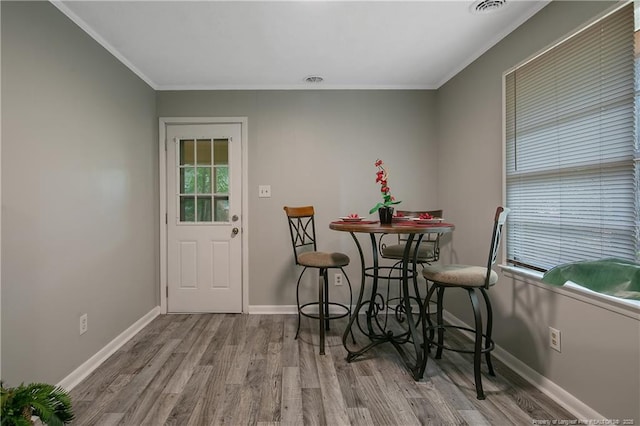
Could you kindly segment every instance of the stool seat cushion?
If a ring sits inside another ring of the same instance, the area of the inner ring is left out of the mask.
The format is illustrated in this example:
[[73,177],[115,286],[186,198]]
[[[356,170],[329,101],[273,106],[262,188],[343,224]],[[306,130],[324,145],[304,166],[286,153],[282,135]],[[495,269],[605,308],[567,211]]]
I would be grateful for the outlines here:
[[[393,245],[388,245],[382,248],[381,255],[386,258],[399,259],[403,258],[405,248],[406,244],[397,244]],[[434,254],[434,244],[431,242],[422,242],[418,250],[418,261],[423,260],[428,260],[433,258]],[[412,246],[410,250],[410,259],[413,259],[415,252],[415,244],[412,243]]]
[[330,268],[343,267],[348,265],[350,261],[349,257],[345,254],[337,252],[323,252],[314,251],[310,252],[306,252],[298,254],[298,263],[303,266],[319,268]]
[[[423,268],[423,275],[427,280],[439,283],[444,286],[471,287],[480,287],[484,286],[487,272],[487,267],[453,264],[447,265],[428,265]],[[491,270],[489,282],[490,287],[498,281],[498,276],[496,272]]]

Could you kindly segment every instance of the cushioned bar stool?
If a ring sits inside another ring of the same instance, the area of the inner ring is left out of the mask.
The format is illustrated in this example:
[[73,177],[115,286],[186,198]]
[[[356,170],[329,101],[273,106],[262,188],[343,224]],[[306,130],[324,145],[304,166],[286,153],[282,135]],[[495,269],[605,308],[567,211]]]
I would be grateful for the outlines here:
[[[415,256],[416,264],[425,265],[439,260],[440,248],[439,244],[440,240],[440,233],[428,233],[423,235],[416,255],[415,248],[417,244],[417,239],[412,242],[412,246],[409,255],[412,262]],[[395,261],[389,275],[389,281],[391,281],[391,274],[395,271],[400,271],[402,263],[407,240],[407,236],[402,234],[397,234],[394,241],[389,241],[389,234],[381,234],[379,241],[379,252],[381,257],[385,259],[390,259]],[[419,211],[397,210],[398,216],[408,218],[418,218],[423,214],[428,214],[435,218],[442,218],[443,210],[425,210]],[[390,300],[399,300],[403,298],[400,286],[398,296]],[[417,272],[413,274],[414,286],[417,286]],[[387,301],[389,302],[389,296]]]
[[[349,264],[350,260],[346,254],[337,252],[323,252],[317,251],[317,247],[313,206],[293,207],[284,206],[287,215],[294,254],[296,264],[304,267],[299,276],[296,287],[296,297],[298,313],[298,324],[295,339],[299,336],[301,315],[319,320],[320,355],[325,355],[325,331],[330,329],[329,321],[351,315],[352,295],[352,289],[350,281],[343,268]],[[329,301],[328,269],[340,269],[347,281],[350,295],[349,305]],[[300,304],[299,292],[301,279],[308,268],[315,268],[319,270],[318,293],[318,301]],[[336,307],[337,312],[331,312],[330,306]],[[317,306],[317,313],[312,309]]]
[[[459,352],[474,354],[474,371],[477,399],[485,399],[481,379],[481,368],[482,354],[485,354],[488,371],[491,376],[495,375],[491,361],[490,353],[494,348],[494,343],[491,337],[492,331],[492,310],[489,296],[487,292],[498,280],[498,275],[492,268],[496,261],[502,228],[509,212],[508,208],[498,207],[495,214],[493,230],[488,260],[486,267],[454,264],[444,265],[428,265],[423,268],[423,275],[432,285],[427,294],[424,305],[424,314],[428,314],[427,310],[433,293],[437,291],[436,326],[432,325],[429,315],[426,315],[429,335],[426,339],[426,345],[435,345],[437,349],[435,358],[440,360],[443,349]],[[474,328],[450,325],[444,325],[443,320],[443,300],[445,289],[458,288],[468,291],[474,315]],[[474,342],[473,349],[446,346],[444,342],[444,333],[447,328],[456,328],[474,333]],[[479,303],[478,292],[482,297],[485,303],[487,317],[485,330],[483,326],[481,307]],[[437,342],[433,337],[433,330],[437,330]],[[425,356],[422,371],[426,368],[427,357]]]
[[[439,233],[425,234],[418,249],[417,263],[421,264],[434,262],[439,259]],[[397,234],[397,242],[394,244],[388,244],[383,241],[384,234],[380,239],[380,251],[381,257],[395,260],[402,261],[406,242],[406,236],[402,234]],[[414,211],[397,210],[398,216],[412,218],[418,218],[421,214],[426,213],[436,218],[441,218],[444,210]],[[414,258],[416,241],[413,241],[410,253],[411,259]]]

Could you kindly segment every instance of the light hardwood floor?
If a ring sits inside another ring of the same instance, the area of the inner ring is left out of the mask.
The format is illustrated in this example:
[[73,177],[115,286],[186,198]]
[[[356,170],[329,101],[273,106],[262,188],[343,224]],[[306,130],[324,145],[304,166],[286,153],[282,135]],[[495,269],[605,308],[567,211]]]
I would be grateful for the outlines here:
[[530,425],[534,420],[573,419],[572,415],[495,359],[496,377],[484,375],[483,379],[487,400],[476,400],[471,359],[468,355],[445,352],[441,360],[429,359],[425,379],[415,382],[390,344],[381,345],[351,363],[345,362],[346,352],[341,343],[341,332],[346,323],[333,322],[327,337],[327,350],[324,356],[318,354],[316,322],[304,319],[300,338],[295,341],[296,315],[251,315],[203,314],[199,315],[162,315],[157,318],[71,391],[77,425],[277,425],[411,425],[415,424]]

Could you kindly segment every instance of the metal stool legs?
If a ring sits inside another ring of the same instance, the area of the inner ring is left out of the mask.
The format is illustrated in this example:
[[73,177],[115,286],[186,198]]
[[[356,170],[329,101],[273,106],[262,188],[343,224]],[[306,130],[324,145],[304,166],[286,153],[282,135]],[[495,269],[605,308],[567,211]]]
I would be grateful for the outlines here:
[[[317,302],[311,302],[300,305],[300,301],[299,292],[301,279],[308,267],[305,267],[299,276],[296,287],[296,298],[298,315],[297,328],[295,338],[296,340],[299,335],[301,323],[301,316],[318,319],[319,329],[319,355],[325,355],[325,331],[330,330],[330,320],[341,318],[347,316],[351,317],[351,305],[353,304],[352,295],[352,289],[349,277],[345,272],[343,268],[339,268],[342,272],[348,283],[350,297],[348,306],[343,304],[329,301],[329,289],[328,270],[331,268],[319,268],[318,281],[318,298]],[[316,305],[318,309],[317,315],[312,313],[304,313],[302,309],[311,305]],[[338,306],[346,312],[330,314],[330,305]],[[355,337],[351,331],[352,338],[355,344]]]
[[[445,287],[434,283],[427,295],[424,309],[425,319],[429,325],[426,330],[430,333],[426,338],[425,351],[432,344],[438,347],[434,359],[441,359],[443,350],[473,354],[474,360],[474,375],[477,398],[481,400],[485,399],[482,383],[481,365],[483,353],[485,356],[489,375],[496,376],[491,361],[490,353],[494,348],[494,343],[491,338],[492,330],[492,309],[489,297],[484,288],[465,288],[469,296],[474,315],[474,328],[450,325],[445,325],[443,319],[443,302]],[[446,346],[444,342],[444,333],[446,328],[454,328],[474,333],[474,345],[472,350]],[[437,295],[436,325],[431,325],[426,309],[427,304],[435,291]],[[481,308],[478,296],[478,290],[483,297],[487,313],[486,328],[483,327],[483,322]],[[437,329],[437,339],[434,339],[434,333]],[[426,355],[424,362],[426,366]]]
[[492,332],[492,318],[493,316],[491,303],[488,294],[484,288],[480,288],[481,293],[485,301],[485,305],[487,313],[487,323],[485,336],[485,351],[486,361],[488,368],[489,374],[492,376],[496,376],[492,365],[491,358],[491,350],[493,349]]
[[320,347],[319,351],[320,355],[325,355],[325,329],[329,331],[329,320],[328,291],[328,277],[327,270],[322,268],[319,273],[319,280],[322,281],[318,283],[319,294],[318,298],[319,324],[319,331]]

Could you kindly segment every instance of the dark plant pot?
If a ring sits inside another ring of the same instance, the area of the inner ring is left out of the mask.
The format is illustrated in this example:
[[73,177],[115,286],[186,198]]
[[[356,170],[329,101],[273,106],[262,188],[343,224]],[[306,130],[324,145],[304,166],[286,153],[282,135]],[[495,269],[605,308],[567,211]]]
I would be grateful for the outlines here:
[[378,209],[378,210],[380,222],[382,224],[391,224],[393,215],[394,209],[393,207],[382,207]]

